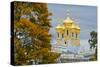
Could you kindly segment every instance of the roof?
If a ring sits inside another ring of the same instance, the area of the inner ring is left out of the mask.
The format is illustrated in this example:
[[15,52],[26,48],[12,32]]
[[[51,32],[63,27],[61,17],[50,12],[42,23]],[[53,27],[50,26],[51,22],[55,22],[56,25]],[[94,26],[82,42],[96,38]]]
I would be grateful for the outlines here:
[[64,23],[73,23],[74,22],[68,15],[67,19],[64,20]]
[[77,25],[76,24],[76,29],[80,29],[81,28]]
[[65,27],[58,24],[59,25],[55,27],[58,29],[61,28],[62,29],[66,28]]
[[76,28],[76,27],[73,23],[71,27],[72,28]]

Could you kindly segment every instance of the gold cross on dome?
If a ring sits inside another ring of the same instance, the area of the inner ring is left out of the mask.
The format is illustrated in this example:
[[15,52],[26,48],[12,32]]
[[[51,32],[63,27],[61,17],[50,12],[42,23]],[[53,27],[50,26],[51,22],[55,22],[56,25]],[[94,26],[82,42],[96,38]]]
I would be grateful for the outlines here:
[[79,18],[80,17],[76,16],[76,24],[79,24]]
[[67,16],[70,16],[70,10],[67,10]]
[[58,23],[59,25],[62,21],[62,19],[58,19]]

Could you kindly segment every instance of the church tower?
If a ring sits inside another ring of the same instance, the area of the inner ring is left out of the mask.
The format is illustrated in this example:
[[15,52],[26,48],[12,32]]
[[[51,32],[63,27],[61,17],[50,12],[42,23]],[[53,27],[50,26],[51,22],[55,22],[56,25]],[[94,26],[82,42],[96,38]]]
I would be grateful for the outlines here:
[[62,44],[62,40],[64,37],[64,33],[65,27],[60,25],[59,23],[57,27],[56,26],[57,36],[57,44]]
[[67,14],[67,18],[63,21],[63,25],[58,24],[56,28],[57,34],[57,44],[60,45],[67,45],[65,46],[70,45],[80,45],[80,28],[78,24],[75,24],[74,20],[71,18],[69,14]]

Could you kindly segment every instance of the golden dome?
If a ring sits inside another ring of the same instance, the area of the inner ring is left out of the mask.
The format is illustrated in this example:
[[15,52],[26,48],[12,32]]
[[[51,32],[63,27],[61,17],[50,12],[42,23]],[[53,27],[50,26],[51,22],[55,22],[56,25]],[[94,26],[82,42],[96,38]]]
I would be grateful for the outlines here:
[[76,29],[80,30],[80,28],[77,24],[76,27]]
[[64,20],[64,23],[73,23],[74,21],[68,16],[66,20]]
[[76,26],[76,31],[79,35],[80,31],[80,28],[77,24]]
[[62,25],[62,29],[65,29],[65,27],[66,26]]
[[58,24],[58,26],[56,28],[57,32],[62,33],[63,33],[65,28],[62,24],[62,26]]
[[58,24],[59,25],[55,28],[58,29],[65,29],[65,27]]
[[57,28],[62,28],[62,26],[58,24],[59,25],[55,28],[59,29]]
[[72,29],[76,29],[76,27],[73,23],[71,27]]

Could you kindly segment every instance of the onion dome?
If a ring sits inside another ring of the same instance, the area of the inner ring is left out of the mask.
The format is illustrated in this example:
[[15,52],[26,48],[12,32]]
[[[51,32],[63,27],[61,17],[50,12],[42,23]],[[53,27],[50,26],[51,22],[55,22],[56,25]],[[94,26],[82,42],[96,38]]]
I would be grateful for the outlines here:
[[80,33],[80,28],[77,24],[76,26],[76,32],[79,33]]
[[77,24],[76,27],[76,29],[80,30],[80,28]]
[[68,15],[67,19],[66,19],[63,21],[65,24],[68,23],[66,24],[71,23],[72,24],[74,22]]
[[73,32],[77,31],[76,30],[76,26],[73,24],[72,23],[71,30]]
[[65,26],[63,24],[62,27],[63,31],[65,28]]
[[62,26],[58,24],[59,25],[55,28],[58,29],[62,29],[63,27]]
[[58,32],[62,32],[65,28],[62,24],[62,27],[59,23],[57,27],[56,28],[56,29]]
[[76,27],[73,23],[71,27],[72,29],[76,29]]

